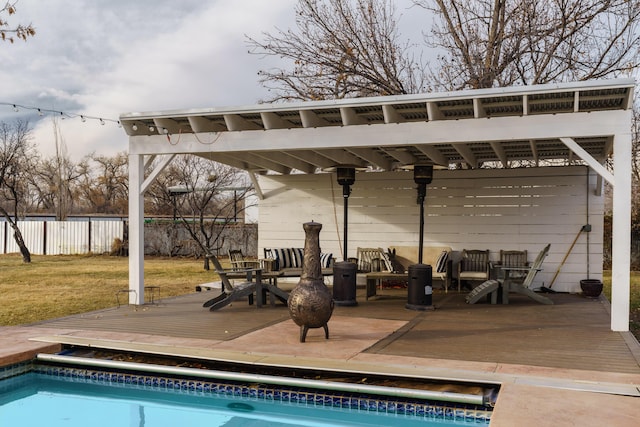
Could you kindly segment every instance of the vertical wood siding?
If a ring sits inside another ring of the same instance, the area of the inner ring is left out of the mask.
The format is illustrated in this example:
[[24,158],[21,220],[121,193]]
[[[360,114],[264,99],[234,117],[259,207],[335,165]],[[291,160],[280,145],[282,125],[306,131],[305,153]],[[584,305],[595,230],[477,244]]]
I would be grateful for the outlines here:
[[[500,250],[527,250],[531,262],[547,243],[551,244],[550,252],[536,281],[548,286],[561,262],[583,225],[589,223],[593,230],[589,233],[582,233],[553,285],[557,291],[579,292],[579,280],[587,277],[587,255],[589,278],[602,278],[604,197],[596,195],[597,176],[591,171],[587,187],[587,167],[571,167],[559,167],[462,171],[435,171],[433,182],[428,186],[425,204],[425,245],[450,246],[457,254],[464,249],[490,249],[492,260],[498,260]],[[312,220],[323,224],[320,240],[323,252],[332,252],[338,260],[342,260],[343,208],[342,187],[335,182],[335,174],[260,176],[260,184],[265,197],[259,205],[259,254],[266,247],[302,247],[304,243],[303,223]],[[358,173],[349,200],[348,256],[355,256],[358,247],[418,246],[419,208],[416,202],[416,191],[411,172],[382,172],[378,173]]]

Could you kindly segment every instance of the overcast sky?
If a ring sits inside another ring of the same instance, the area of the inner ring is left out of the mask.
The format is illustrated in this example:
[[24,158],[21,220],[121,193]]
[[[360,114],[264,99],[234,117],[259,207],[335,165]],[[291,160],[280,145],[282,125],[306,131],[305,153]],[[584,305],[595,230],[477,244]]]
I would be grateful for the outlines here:
[[[81,121],[80,117],[57,120],[68,150],[74,160],[92,152],[108,155],[127,150],[128,141],[124,130],[109,120],[117,120],[122,113],[131,112],[251,105],[267,97],[266,91],[258,84],[257,72],[277,60],[248,54],[245,34],[260,39],[260,32],[294,28],[294,7],[297,0],[232,0],[18,0],[16,15],[9,18],[9,23],[34,24],[37,34],[26,42],[0,43],[0,102],[104,118],[105,126],[97,120]],[[34,129],[33,135],[41,153],[47,156],[54,152],[54,135],[51,114],[39,117],[36,112],[23,109],[16,113],[11,105],[0,105],[0,121],[8,121],[27,115]],[[407,12],[408,0],[398,0],[398,11],[405,21],[419,22],[414,13]]]

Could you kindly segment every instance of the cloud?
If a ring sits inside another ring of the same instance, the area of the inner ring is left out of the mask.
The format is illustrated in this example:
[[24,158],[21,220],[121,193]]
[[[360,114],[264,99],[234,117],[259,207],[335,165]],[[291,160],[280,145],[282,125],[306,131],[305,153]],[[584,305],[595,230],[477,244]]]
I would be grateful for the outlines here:
[[[294,0],[195,1],[151,0],[133,2],[121,0],[76,0],[70,3],[62,0],[21,0],[18,5],[19,22],[32,22],[37,31],[36,37],[26,42],[0,46],[0,60],[3,64],[0,74],[0,101],[63,111],[108,119],[117,119],[122,112],[149,111],[255,104],[266,93],[257,83],[257,71],[268,64],[259,57],[247,53],[245,34],[257,35],[276,26],[289,27],[294,23]],[[81,121],[78,117],[57,121],[70,153],[75,159],[92,152],[108,155],[127,150],[128,141],[125,132],[110,121],[101,126],[98,120]],[[40,117],[33,112],[29,117],[34,125],[34,138],[44,156],[52,154],[54,149],[53,128],[50,117]],[[17,117],[11,108],[0,105],[0,120],[11,120]]]

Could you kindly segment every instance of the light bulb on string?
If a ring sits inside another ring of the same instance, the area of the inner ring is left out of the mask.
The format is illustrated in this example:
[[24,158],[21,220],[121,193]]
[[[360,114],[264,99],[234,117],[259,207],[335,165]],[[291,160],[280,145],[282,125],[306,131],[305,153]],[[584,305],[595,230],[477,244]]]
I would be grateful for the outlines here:
[[39,116],[43,116],[44,114],[40,108],[37,109],[38,113]]
[[15,112],[19,112],[19,108],[14,104],[13,103],[13,108]]
[[99,120],[101,125],[104,125],[105,123],[103,119],[101,117]]
[[81,119],[82,122],[86,122],[86,118],[82,115],[81,116],[80,115]]

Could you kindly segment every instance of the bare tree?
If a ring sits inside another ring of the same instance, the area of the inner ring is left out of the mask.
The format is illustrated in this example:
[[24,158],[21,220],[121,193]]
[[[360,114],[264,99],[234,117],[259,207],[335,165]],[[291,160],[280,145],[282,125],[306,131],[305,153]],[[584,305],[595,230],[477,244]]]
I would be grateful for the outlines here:
[[635,0],[414,0],[416,4],[432,12],[436,19],[427,38],[428,43],[440,53],[430,76],[434,86],[450,90],[465,88],[487,88],[496,86],[525,85],[564,81],[587,80],[632,73],[640,63],[640,35],[638,28],[640,13],[640,2]]
[[83,201],[79,199],[74,201],[74,195],[79,177],[78,167],[68,158],[60,158],[55,155],[50,158],[45,158],[40,160],[28,178],[29,179],[30,191],[34,200],[33,205],[37,211],[51,213],[55,213],[56,220],[66,220],[67,216],[74,212],[74,206],[83,206]]
[[240,170],[199,157],[186,154],[174,160],[172,165],[162,174],[166,178],[159,178],[150,193],[160,199],[164,199],[164,205],[171,204],[182,225],[205,256],[204,263],[205,269],[209,270],[209,260],[207,256],[220,250],[224,243],[223,230],[236,221],[246,208],[245,199],[252,189],[243,184],[245,180]]
[[382,95],[413,93],[423,88],[422,69],[410,53],[410,45],[400,43],[395,9],[392,0],[300,0],[295,8],[297,31],[276,29],[275,33],[263,33],[264,41],[248,38],[251,53],[276,56],[290,61],[291,69],[280,68],[260,71],[260,82],[275,93],[270,101],[287,100],[313,100]]
[[117,214],[123,215],[127,213],[128,207],[128,156],[123,152],[112,157],[95,155],[90,155],[78,165],[79,182],[75,191],[85,204],[85,210],[94,213]]
[[7,20],[2,17],[4,15],[12,16],[16,13],[16,6],[17,1],[11,2],[7,1],[4,6],[0,10],[0,39],[4,41],[14,42],[14,36],[25,41],[27,40],[27,38],[35,35],[35,29],[31,24],[27,25],[19,24],[15,26],[10,26]]
[[0,121],[0,213],[10,225],[14,232],[14,238],[19,248],[25,263],[31,262],[31,254],[25,243],[21,232],[18,226],[20,208],[25,199],[28,192],[27,176],[33,168],[32,161],[36,158],[30,135],[30,128],[28,122],[19,120],[12,125]]

